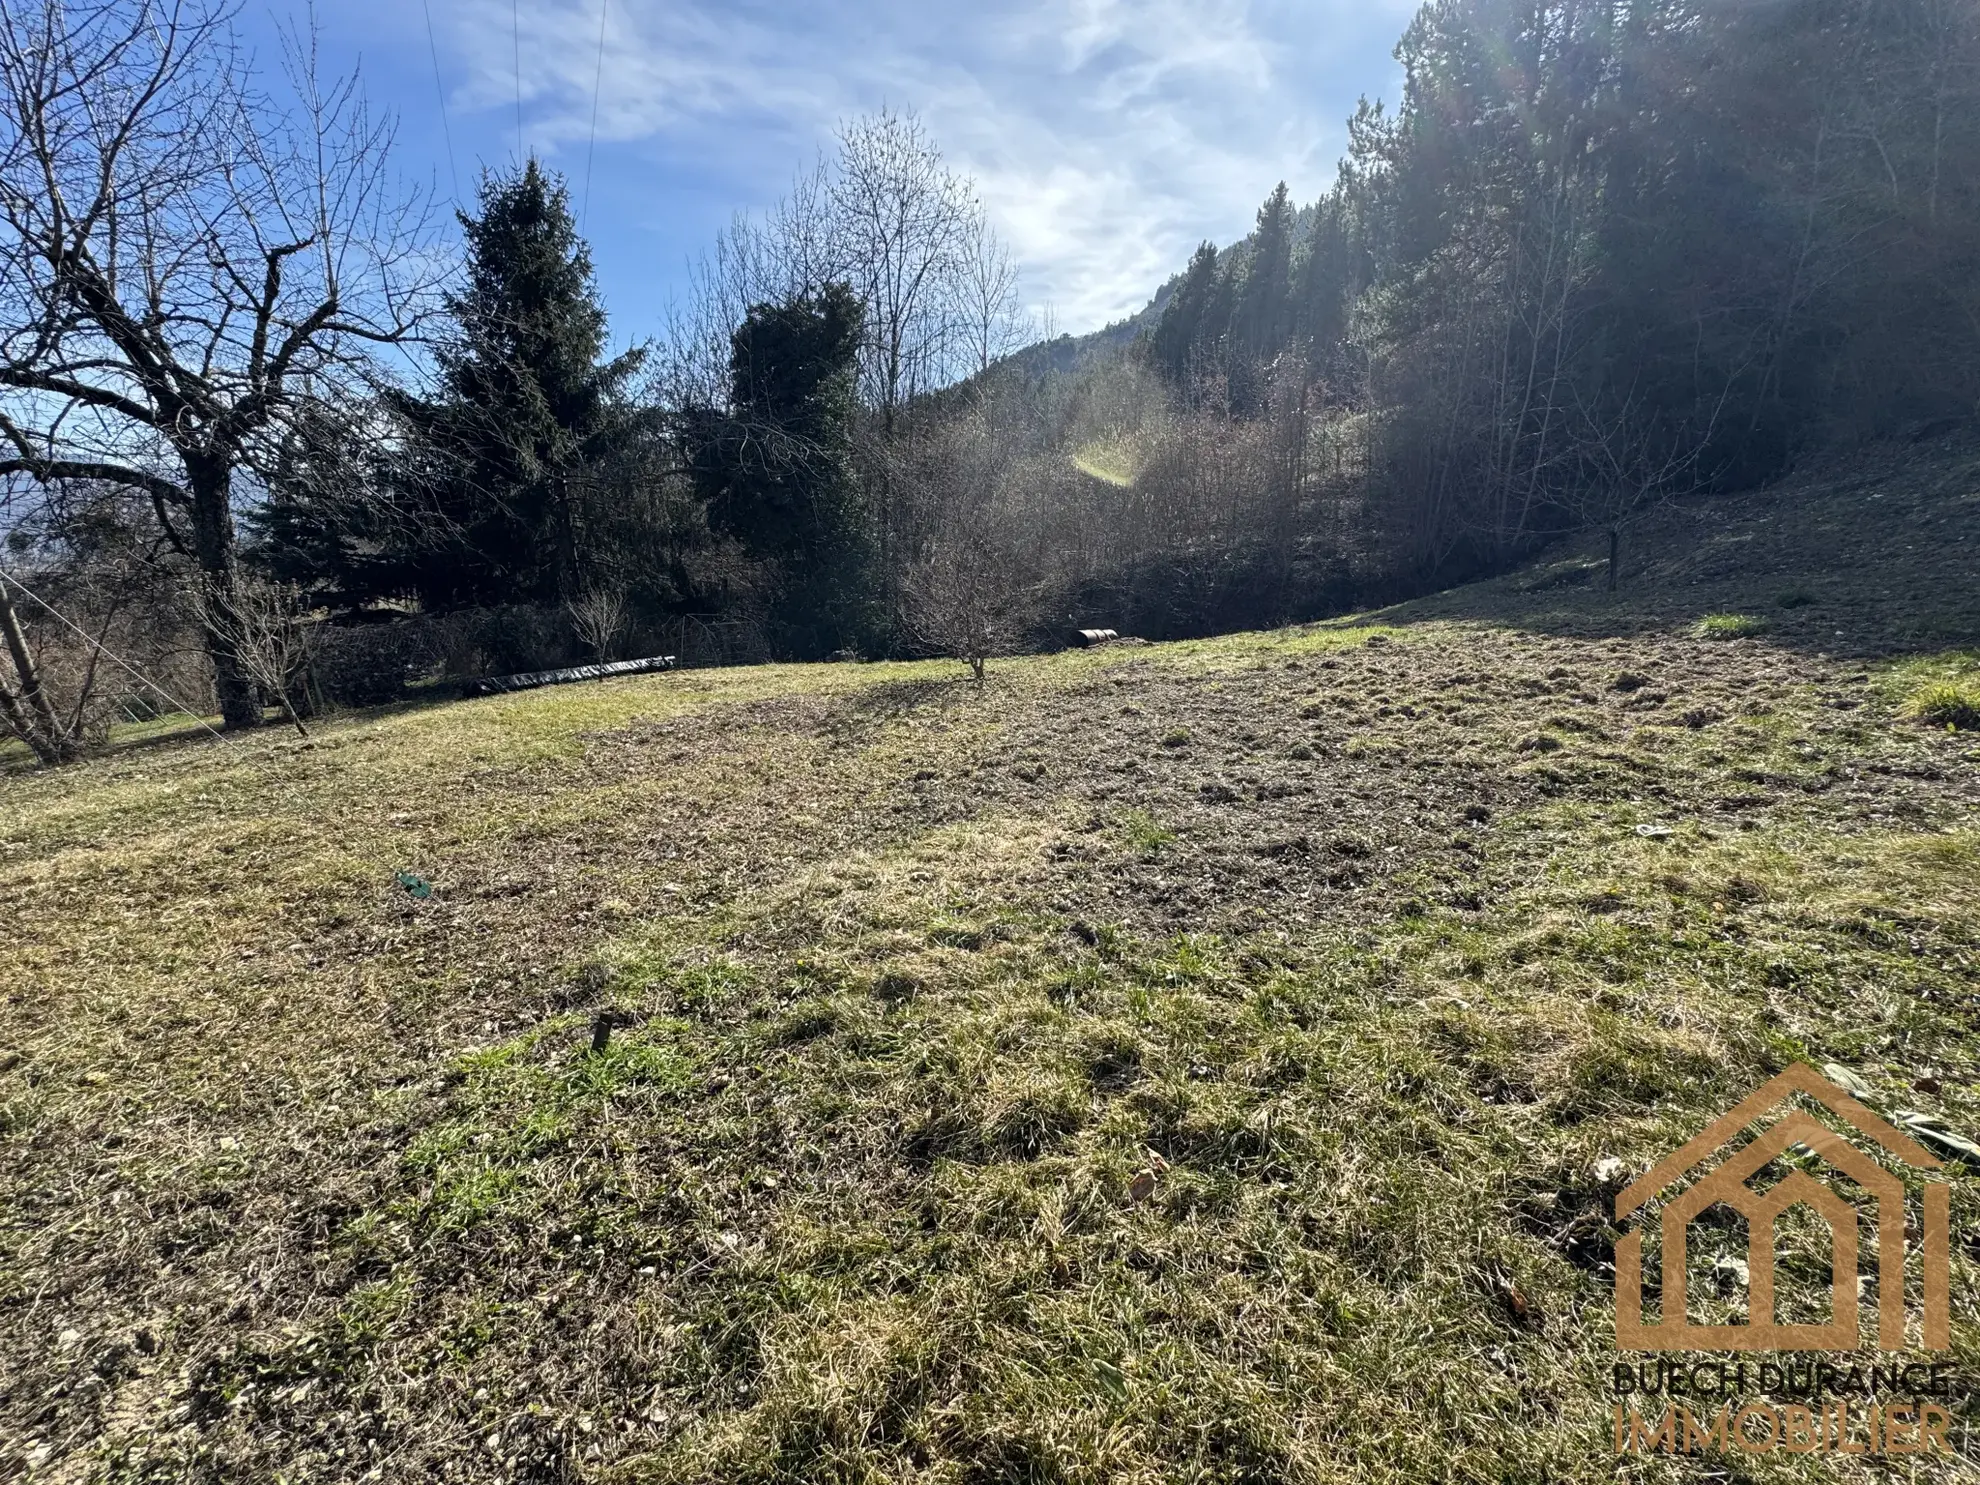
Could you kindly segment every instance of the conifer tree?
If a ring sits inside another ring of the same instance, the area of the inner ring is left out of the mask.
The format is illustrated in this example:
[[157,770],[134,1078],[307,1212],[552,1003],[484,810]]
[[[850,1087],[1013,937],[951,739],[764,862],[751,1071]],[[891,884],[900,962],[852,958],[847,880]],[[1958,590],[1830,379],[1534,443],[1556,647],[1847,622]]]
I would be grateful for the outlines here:
[[851,464],[864,305],[849,285],[835,282],[777,303],[754,304],[731,338],[729,409],[703,410],[690,418],[685,439],[713,527],[739,539],[750,554],[773,569],[777,589],[772,638],[777,650],[801,659],[819,658],[844,648],[869,647],[878,639],[871,537]]
[[1214,244],[1205,241],[1195,251],[1152,336],[1151,349],[1156,363],[1179,385],[1189,381],[1193,360],[1217,291],[1218,255]]
[[1234,336],[1238,350],[1254,362],[1267,363],[1283,347],[1288,333],[1292,221],[1293,211],[1284,181],[1279,183],[1258,211],[1235,313]]
[[1315,205],[1312,226],[1294,274],[1291,295],[1291,334],[1306,343],[1309,362],[1317,370],[1327,365],[1344,336],[1347,303],[1353,292],[1343,200],[1338,192],[1331,192]]
[[628,420],[621,392],[644,358],[637,348],[605,362],[606,316],[593,287],[589,251],[577,232],[563,182],[531,159],[518,173],[484,177],[477,215],[460,214],[469,254],[467,284],[446,302],[455,332],[437,351],[441,390],[436,400],[392,399],[409,430],[408,500],[421,511],[419,550],[404,554],[408,585],[436,604],[572,597],[583,586],[581,547],[587,468]]

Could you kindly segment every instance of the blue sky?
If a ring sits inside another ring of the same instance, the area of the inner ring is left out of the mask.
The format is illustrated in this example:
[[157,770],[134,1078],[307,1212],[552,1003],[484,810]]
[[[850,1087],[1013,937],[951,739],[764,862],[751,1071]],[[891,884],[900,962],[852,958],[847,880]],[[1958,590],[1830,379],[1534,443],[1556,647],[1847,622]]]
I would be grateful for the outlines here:
[[[683,294],[688,262],[736,212],[761,210],[830,142],[836,121],[885,106],[918,111],[952,164],[970,174],[1022,271],[1026,302],[1076,334],[1135,310],[1204,237],[1226,242],[1246,230],[1258,203],[1280,177],[1303,203],[1327,185],[1344,142],[1344,120],[1360,94],[1393,97],[1400,76],[1390,51],[1414,7],[1410,0],[782,0],[317,0],[327,61],[340,69],[359,61],[368,97],[398,114],[401,168],[469,199],[481,165],[508,165],[518,154],[517,86],[520,75],[522,143],[571,179],[618,342],[658,333],[670,298]],[[245,0],[241,25],[271,64],[275,24],[303,13],[305,0]],[[589,192],[585,183],[596,77],[600,80]]]

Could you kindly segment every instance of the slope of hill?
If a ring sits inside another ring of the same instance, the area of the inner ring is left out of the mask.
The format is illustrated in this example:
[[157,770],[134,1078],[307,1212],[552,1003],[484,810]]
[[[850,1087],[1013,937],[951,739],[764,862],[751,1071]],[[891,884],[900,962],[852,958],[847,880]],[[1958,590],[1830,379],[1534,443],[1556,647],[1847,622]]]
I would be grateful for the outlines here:
[[1701,614],[1751,608],[1775,648],[1870,657],[1975,643],[1980,626],[1980,441],[1968,436],[1938,438],[1924,445],[1884,444],[1814,465],[1758,491],[1670,506],[1654,512],[1626,535],[1619,592],[1606,592],[1606,537],[1566,544],[1516,573],[1410,604],[1395,612],[1420,618],[1473,614],[1561,635],[1671,631]]
[[[1964,446],[1879,454],[1633,537],[1624,589],[1611,597],[1572,550],[1508,578],[1332,625],[998,663],[980,693],[944,663],[701,671],[334,720],[317,737],[176,741],[0,782],[0,892],[13,910],[0,984],[0,1473],[46,1479],[1610,1481],[1614,1190],[1790,1061],[1842,1066],[1876,1106],[1969,1126],[1980,1089],[1980,737],[1913,697],[1975,695],[1980,606],[1970,579],[1980,461]],[[1980,1363],[1980,1179],[1954,1168],[1954,1364]],[[1716,1462],[1770,1481],[1870,1478],[1863,1462],[1781,1454]],[[1980,1462],[1968,1431],[1954,1460],[1919,1459],[1919,1479],[1950,1479]],[[1797,1230],[1783,1285],[1827,1259]]]
[[[1098,330],[1079,335],[1064,334],[1023,347],[998,364],[1033,378],[1049,372],[1069,373],[1094,356],[1117,351],[1145,332],[1152,333],[1184,275],[1180,270],[1163,282],[1141,309]],[[1317,207],[1311,203],[1295,209],[1289,217],[1289,229],[1294,240],[1304,241],[1312,229]],[[1233,254],[1247,251],[1256,234],[1255,230],[1218,249],[1219,266],[1226,265]]]
[[993,370],[1000,375],[1016,374],[1031,380],[1053,373],[1071,374],[1094,358],[1120,351],[1157,323],[1175,281],[1165,284],[1143,309],[1130,316],[1083,335],[1062,334],[1053,339],[1040,341],[1015,351],[995,364]]

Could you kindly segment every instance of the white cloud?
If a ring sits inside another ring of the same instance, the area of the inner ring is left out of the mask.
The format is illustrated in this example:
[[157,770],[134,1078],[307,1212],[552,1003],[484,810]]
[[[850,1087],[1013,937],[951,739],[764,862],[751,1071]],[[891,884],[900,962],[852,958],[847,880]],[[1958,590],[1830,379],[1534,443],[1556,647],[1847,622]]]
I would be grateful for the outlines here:
[[[661,193],[683,174],[723,183],[737,208],[761,208],[829,139],[836,121],[886,104],[918,110],[952,162],[977,178],[983,198],[1022,266],[1033,301],[1053,304],[1062,327],[1081,330],[1136,309],[1204,236],[1226,241],[1246,229],[1256,204],[1280,177],[1307,200],[1328,183],[1354,96],[1388,87],[1387,52],[1407,13],[1395,0],[1289,0],[1277,6],[1232,0],[995,0],[967,7],[938,0],[799,0],[604,0],[606,25],[597,136],[622,172],[635,160]],[[467,73],[451,106],[514,122],[518,46],[526,142],[572,167],[590,139],[602,0],[519,0],[514,33],[510,0],[434,0],[434,9]]]

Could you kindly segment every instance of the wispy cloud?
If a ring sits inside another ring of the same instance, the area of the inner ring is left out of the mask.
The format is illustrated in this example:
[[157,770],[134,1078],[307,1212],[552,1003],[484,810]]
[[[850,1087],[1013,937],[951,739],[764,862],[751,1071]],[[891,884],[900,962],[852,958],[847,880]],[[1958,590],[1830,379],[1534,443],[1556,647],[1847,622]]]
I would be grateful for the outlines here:
[[[1343,141],[1342,120],[1359,92],[1384,90],[1393,70],[1386,55],[1409,10],[1404,0],[1285,0],[992,0],[967,7],[940,0],[517,0],[430,0],[453,64],[450,107],[513,141],[519,71],[525,144],[581,174],[596,100],[599,185],[622,204],[653,192],[642,212],[665,214],[668,190],[727,196],[734,208],[761,208],[816,151],[828,147],[837,121],[885,105],[918,110],[953,163],[970,174],[1025,271],[1029,296],[1075,330],[1133,311],[1202,237],[1228,239],[1245,229],[1260,198],[1282,177],[1305,200],[1326,185]],[[600,13],[606,42],[599,70]]]

